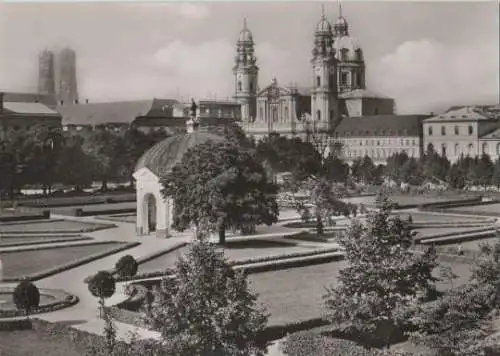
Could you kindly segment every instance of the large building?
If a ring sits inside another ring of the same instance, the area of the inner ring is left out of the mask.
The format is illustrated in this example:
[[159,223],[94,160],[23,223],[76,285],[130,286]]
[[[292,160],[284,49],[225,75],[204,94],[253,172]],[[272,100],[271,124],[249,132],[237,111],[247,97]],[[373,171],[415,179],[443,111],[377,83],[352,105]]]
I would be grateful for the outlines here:
[[499,133],[500,123],[500,106],[494,106],[452,107],[447,112],[428,118],[423,122],[424,144],[424,148],[426,151],[431,149],[443,156],[447,157],[450,162],[454,162],[462,156],[476,157],[484,153],[490,155],[494,161],[500,155],[500,137]]
[[10,132],[29,129],[38,126],[44,126],[49,129],[60,130],[61,126],[61,115],[39,100],[36,94],[0,93],[0,140],[5,138]]
[[312,55],[310,59],[313,85],[307,88],[292,86],[280,86],[276,78],[259,91],[257,58],[253,36],[245,20],[236,45],[237,52],[233,69],[235,88],[234,99],[241,104],[243,127],[253,136],[260,137],[272,132],[288,135],[301,135],[307,125],[306,121],[313,121],[331,130],[345,117],[355,117],[369,115],[393,115],[395,110],[394,99],[378,95],[366,89],[364,56],[358,41],[350,35],[347,20],[343,17],[340,9],[339,15],[333,27],[323,12],[316,28],[314,35]]

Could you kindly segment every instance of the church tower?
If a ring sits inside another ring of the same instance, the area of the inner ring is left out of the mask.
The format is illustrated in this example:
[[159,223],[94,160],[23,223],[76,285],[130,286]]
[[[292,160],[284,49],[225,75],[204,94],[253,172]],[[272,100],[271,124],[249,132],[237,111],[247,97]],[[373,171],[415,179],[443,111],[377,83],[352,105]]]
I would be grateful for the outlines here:
[[313,85],[311,93],[311,116],[314,122],[326,129],[331,129],[335,127],[339,120],[338,105],[337,74],[335,52],[333,46],[333,40],[332,27],[325,16],[323,7],[321,18],[316,27],[314,43],[314,47],[312,51],[313,56],[311,60],[313,79]]
[[256,115],[256,101],[258,82],[258,71],[259,69],[256,64],[257,59],[254,54],[254,43],[252,34],[247,27],[246,19],[244,19],[243,29],[241,30],[237,44],[237,54],[235,57],[235,64],[233,68],[235,91],[234,99],[241,104],[242,116],[242,120],[245,122],[254,122]]

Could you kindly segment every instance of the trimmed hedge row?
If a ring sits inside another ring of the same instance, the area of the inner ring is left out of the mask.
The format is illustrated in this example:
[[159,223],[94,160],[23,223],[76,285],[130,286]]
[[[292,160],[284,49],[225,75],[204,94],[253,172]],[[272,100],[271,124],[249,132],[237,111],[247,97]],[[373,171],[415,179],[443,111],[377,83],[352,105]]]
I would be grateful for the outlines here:
[[457,231],[440,233],[430,234],[432,235],[415,236],[414,239],[417,242],[432,239],[451,237],[457,235],[470,234],[474,234],[486,232],[494,229],[496,228],[492,226],[490,227],[483,227],[481,228],[464,231]]
[[[68,235],[68,238],[54,239],[50,239],[35,241],[19,241],[17,242],[0,244],[0,250],[1,248],[12,247],[18,247],[30,245],[53,244],[57,243],[74,242],[79,242],[93,240],[91,237],[80,236],[70,237]],[[4,238],[3,235],[2,238]]]
[[48,197],[22,200],[18,201],[19,205],[30,207],[61,207],[79,205],[86,205],[103,204],[127,202],[131,202],[136,200],[136,193],[115,193],[117,194],[95,195],[64,197]]
[[459,243],[479,240],[481,239],[488,238],[492,237],[496,235],[496,230],[490,229],[492,230],[487,231],[470,234],[457,234],[457,236],[453,236],[437,238],[430,238],[418,241],[420,244],[435,245],[448,245],[452,243]]
[[84,210],[80,208],[78,208],[73,210],[71,215],[69,216],[81,217],[92,216],[101,215],[120,214],[135,213],[137,209],[135,208],[128,208],[112,209],[112,208],[104,210]]
[[[140,242],[129,242],[131,243],[126,243],[113,249],[101,253],[97,253],[74,261],[69,263],[45,270],[31,275],[19,277],[4,277],[3,280],[5,282],[17,282],[21,280],[26,279],[32,281],[36,281],[65,271],[97,260],[111,255],[140,245]],[[45,249],[50,248],[50,249],[68,247],[63,245],[64,246],[45,247]],[[44,248],[34,248],[32,249],[25,249],[21,251],[32,250],[40,250]],[[97,242],[100,243],[109,243],[110,241],[104,242]],[[8,253],[11,251],[6,251],[2,253]]]
[[28,330],[32,329],[32,321],[35,319],[29,319],[24,318],[20,319],[0,319],[0,332],[7,332],[21,330]]
[[50,211],[48,210],[42,210],[44,211],[36,212],[24,212],[16,213],[12,215],[0,215],[0,222],[21,222],[33,220],[40,220],[49,219],[50,217]]
[[[237,261],[229,261],[230,266],[236,267],[248,264],[253,264],[269,262],[275,262],[279,264],[283,259],[297,258],[302,257],[310,257],[339,251],[339,249],[335,247],[336,248],[330,248],[311,251],[297,252],[273,256],[256,257]],[[155,271],[140,273],[130,278],[117,278],[116,282],[124,282],[159,277],[168,276],[173,274],[173,269],[164,269]],[[184,246],[177,246],[170,251],[166,250],[160,252],[149,256],[144,259],[137,260],[139,264],[150,260],[176,249],[183,247]],[[88,283],[92,275],[85,278],[84,282]],[[115,271],[113,270],[109,272],[115,273]]]
[[481,195],[479,196],[466,198],[464,199],[451,200],[445,201],[431,202],[427,203],[419,204],[416,206],[420,209],[418,210],[423,210],[435,208],[442,208],[446,207],[448,208],[452,207],[467,206],[476,203],[481,203],[482,201],[483,196]]
[[14,235],[19,234],[54,234],[58,233],[60,234],[83,233],[88,233],[118,227],[114,224],[96,223],[89,223],[90,226],[87,228],[84,227],[79,229],[71,230],[66,230],[50,229],[42,230],[20,231],[10,231],[6,233]]
[[[41,295],[48,295],[52,296],[57,299],[51,302],[32,309],[30,314],[35,314],[46,313],[58,310],[74,305],[80,301],[78,297],[65,292],[61,290],[39,289]],[[23,310],[11,309],[0,309],[0,318],[10,318],[26,316]],[[14,289],[13,287],[0,287],[0,293],[13,293]]]
[[468,209],[451,211],[447,210],[450,208],[439,208],[432,211],[438,212],[452,214],[475,215],[477,216],[488,217],[500,217],[500,211],[499,213],[495,212],[487,212],[483,211],[467,210]]

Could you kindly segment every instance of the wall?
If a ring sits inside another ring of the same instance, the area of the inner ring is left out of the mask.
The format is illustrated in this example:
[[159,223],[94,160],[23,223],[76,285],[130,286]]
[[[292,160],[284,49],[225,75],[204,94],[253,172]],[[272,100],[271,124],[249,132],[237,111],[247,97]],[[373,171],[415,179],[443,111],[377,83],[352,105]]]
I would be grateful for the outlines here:
[[[446,156],[449,161],[453,163],[462,155],[469,155],[473,158],[479,154],[478,135],[478,121],[463,121],[461,122],[445,122],[423,123],[424,142],[424,150],[427,151],[429,144],[433,144],[434,150],[441,155],[443,144],[446,148]],[[469,134],[469,127],[472,127],[472,134]],[[445,131],[445,135],[442,134],[442,127]],[[432,128],[432,135],[430,135],[430,128]],[[457,130],[458,134],[454,131]]]

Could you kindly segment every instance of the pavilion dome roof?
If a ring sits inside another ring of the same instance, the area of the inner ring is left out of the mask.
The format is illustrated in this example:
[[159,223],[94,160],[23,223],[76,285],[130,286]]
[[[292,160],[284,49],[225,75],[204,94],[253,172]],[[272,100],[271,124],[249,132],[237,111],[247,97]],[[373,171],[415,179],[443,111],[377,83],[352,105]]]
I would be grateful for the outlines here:
[[181,161],[184,154],[191,148],[209,141],[222,142],[226,139],[221,136],[212,133],[196,130],[194,132],[190,133],[181,134],[169,137],[153,146],[141,156],[136,165],[135,172],[136,172],[143,168],[147,168],[158,177],[163,177],[170,172],[175,165]]

